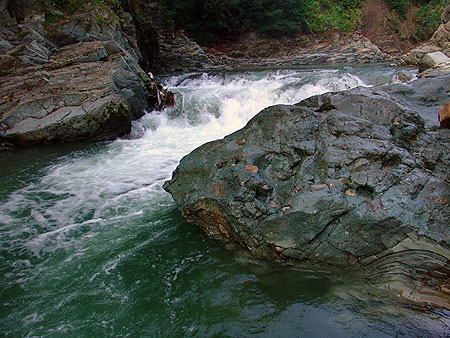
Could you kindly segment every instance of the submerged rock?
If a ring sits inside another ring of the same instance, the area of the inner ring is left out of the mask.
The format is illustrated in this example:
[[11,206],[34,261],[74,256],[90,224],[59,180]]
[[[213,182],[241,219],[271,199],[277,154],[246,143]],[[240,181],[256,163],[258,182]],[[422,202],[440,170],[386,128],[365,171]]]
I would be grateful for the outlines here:
[[171,193],[187,221],[200,227],[210,236],[239,243],[254,255],[278,261],[313,261],[343,267],[366,267],[382,274],[405,268],[416,278],[420,273],[427,277],[450,278],[450,211],[448,207],[450,200],[450,135],[448,130],[438,130],[436,124],[429,123],[420,116],[422,107],[434,110],[434,121],[437,112],[450,92],[450,75],[432,79],[434,88],[440,88],[442,96],[435,96],[435,102],[421,102],[420,89],[431,85],[430,79],[421,79],[412,83],[371,88],[358,88],[348,92],[332,93],[310,98],[292,106],[279,105],[267,108],[254,117],[244,128],[222,139],[205,144],[182,159],[171,180],[165,183],[164,188]]

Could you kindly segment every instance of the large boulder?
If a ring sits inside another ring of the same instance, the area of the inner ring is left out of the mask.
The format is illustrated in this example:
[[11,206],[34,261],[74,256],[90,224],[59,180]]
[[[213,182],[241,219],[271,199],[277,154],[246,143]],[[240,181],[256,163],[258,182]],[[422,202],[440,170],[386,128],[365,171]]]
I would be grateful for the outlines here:
[[128,133],[131,127],[131,120],[141,117],[149,104],[150,97],[147,91],[143,77],[146,73],[133,71],[133,67],[139,69],[137,64],[127,52],[119,48],[115,41],[106,42],[94,41],[67,46],[58,53],[53,53],[47,62],[39,66],[25,66],[14,69],[0,79],[0,96],[2,100],[0,104],[0,140],[19,145],[27,145],[52,142],[63,142],[79,140],[109,140]]
[[[279,105],[267,108],[254,117],[244,128],[222,139],[205,144],[182,159],[171,180],[165,183],[164,188],[171,193],[187,221],[200,227],[210,236],[239,243],[256,256],[278,261],[310,261],[345,267],[370,267],[378,271],[390,266],[388,273],[412,269],[414,277],[421,273],[429,277],[450,278],[450,172],[450,135],[448,130],[438,130],[435,125],[428,125],[413,108],[419,106],[420,96],[416,90],[430,85],[430,79],[421,79],[412,84],[372,88],[360,88],[347,92],[326,94],[308,99],[292,106]],[[443,95],[434,102],[434,120],[439,107],[450,94],[450,75],[432,79],[435,88],[441,88]],[[410,107],[407,102],[409,95],[414,102]],[[428,100],[423,106],[432,106]]]
[[[131,128],[131,121],[141,117],[147,109],[151,109],[153,100],[147,88],[151,81],[139,64],[141,56],[136,43],[136,37],[123,32],[122,25],[132,24],[129,17],[121,19],[112,11],[105,7],[85,2],[82,10],[53,23],[45,22],[41,4],[36,8],[34,0],[20,0],[24,14],[17,7],[18,3],[7,1],[0,5],[1,14],[0,18],[4,24],[0,29],[0,110],[0,143],[14,144],[25,146],[39,143],[62,142],[81,140],[110,140],[128,133]],[[132,35],[134,30],[126,30]]]

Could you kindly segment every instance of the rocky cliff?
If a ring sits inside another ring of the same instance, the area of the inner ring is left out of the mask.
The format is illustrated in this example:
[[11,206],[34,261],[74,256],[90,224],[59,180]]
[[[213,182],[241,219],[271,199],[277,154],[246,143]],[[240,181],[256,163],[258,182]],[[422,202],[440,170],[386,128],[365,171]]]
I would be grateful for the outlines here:
[[143,2],[123,0],[123,7],[133,18],[139,48],[142,52],[144,56],[142,64],[146,71],[153,71],[157,73],[164,73],[196,71],[205,69],[209,69],[223,65],[222,59],[206,52],[193,40],[187,36],[183,30],[179,29],[174,29],[163,22],[163,13],[161,13],[160,0],[152,0]]
[[141,117],[146,109],[150,109],[151,98],[146,88],[149,78],[138,63],[143,58],[138,47],[134,30],[126,27],[133,27],[130,16],[123,12],[121,17],[106,7],[85,3],[83,8],[69,16],[60,13],[57,19],[49,22],[42,8],[41,1],[35,0],[7,1],[3,0],[0,7],[2,24],[0,28],[0,71],[2,75],[0,82],[0,141],[19,145],[80,140],[109,140],[128,133],[131,127],[131,120]]

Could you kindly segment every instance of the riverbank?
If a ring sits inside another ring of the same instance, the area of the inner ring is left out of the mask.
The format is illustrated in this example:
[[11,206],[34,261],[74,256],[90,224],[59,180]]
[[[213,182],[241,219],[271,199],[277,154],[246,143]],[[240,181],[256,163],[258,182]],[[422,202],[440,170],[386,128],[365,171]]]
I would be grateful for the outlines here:
[[304,44],[298,41],[294,40],[289,49],[285,46],[283,47],[273,41],[265,39],[258,39],[251,34],[240,43],[240,48],[235,50],[228,51],[228,54],[212,49],[206,49],[223,60],[222,68],[229,69],[258,68],[264,67],[271,68],[285,67],[289,68],[301,66],[325,66],[379,64],[388,63],[395,64],[399,59],[382,52],[379,48],[368,39],[357,33],[353,33],[343,35],[337,33],[333,36],[321,37],[311,42]]

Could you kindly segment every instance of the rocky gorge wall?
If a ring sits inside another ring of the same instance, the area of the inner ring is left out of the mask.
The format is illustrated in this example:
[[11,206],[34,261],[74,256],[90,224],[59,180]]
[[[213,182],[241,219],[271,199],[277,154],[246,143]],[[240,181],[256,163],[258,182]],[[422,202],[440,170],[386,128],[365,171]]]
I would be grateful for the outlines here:
[[47,22],[40,0],[7,1],[2,0],[0,8],[0,73],[0,139],[4,144],[27,145],[40,143],[63,142],[81,140],[108,140],[127,134],[131,127],[131,120],[141,117],[146,109],[150,109],[152,100],[151,96],[147,89],[150,79],[138,63],[142,60],[131,16],[125,13],[120,17],[108,8],[86,3],[84,9],[52,22]]

